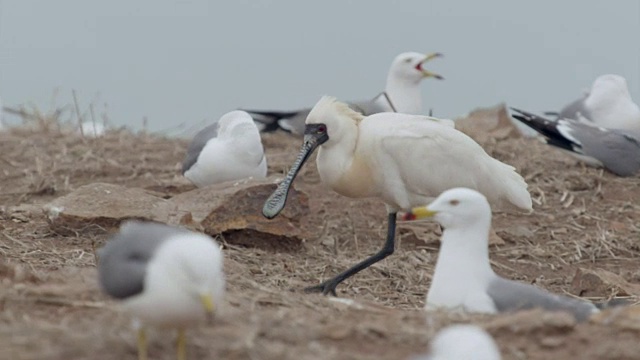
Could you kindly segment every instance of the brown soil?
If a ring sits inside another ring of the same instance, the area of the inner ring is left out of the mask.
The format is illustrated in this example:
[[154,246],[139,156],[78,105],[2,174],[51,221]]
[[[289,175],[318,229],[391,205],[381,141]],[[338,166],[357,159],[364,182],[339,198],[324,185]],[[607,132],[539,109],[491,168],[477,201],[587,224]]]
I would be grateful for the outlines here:
[[[328,297],[301,293],[300,289],[327,278],[377,250],[382,245],[386,217],[383,204],[375,200],[351,200],[323,188],[313,163],[306,165],[295,184],[311,196],[311,209],[317,220],[318,238],[306,241],[297,251],[276,252],[224,243],[228,281],[228,304],[214,325],[189,330],[190,359],[403,359],[426,350],[429,338],[440,328],[452,322],[473,322],[483,325],[495,336],[505,359],[640,359],[639,331],[595,322],[575,324],[565,316],[539,312],[485,316],[438,313],[426,315],[422,309],[438,249],[438,227],[431,224],[401,223],[398,248],[393,255],[338,287],[340,297],[355,300],[350,304]],[[117,130],[100,139],[83,139],[52,128],[35,130],[24,128],[0,134],[0,359],[136,359],[135,337],[128,319],[117,311],[117,303],[106,298],[97,287],[94,250],[103,244],[108,235],[63,236],[52,232],[38,207],[87,183],[104,182],[148,189],[168,197],[193,188],[178,174],[187,142]],[[639,283],[638,256],[640,249],[640,177],[619,178],[601,170],[585,167],[571,158],[532,139],[509,139],[482,144],[490,155],[515,166],[528,182],[535,203],[533,214],[499,213],[494,216],[494,228],[505,244],[491,246],[492,263],[497,273],[559,293],[590,296],[594,300],[606,299],[620,291],[611,286],[577,287],[571,284],[578,268],[609,270],[633,284]],[[264,135],[272,175],[285,173],[297,152],[301,140],[281,133]],[[173,333],[158,330],[151,335],[150,355],[152,359],[175,359]]]

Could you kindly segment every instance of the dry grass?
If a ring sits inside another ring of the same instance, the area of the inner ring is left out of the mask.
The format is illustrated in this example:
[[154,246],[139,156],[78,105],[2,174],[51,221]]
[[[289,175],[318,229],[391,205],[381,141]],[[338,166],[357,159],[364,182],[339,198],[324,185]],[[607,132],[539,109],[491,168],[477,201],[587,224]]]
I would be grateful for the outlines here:
[[[224,239],[229,296],[225,311],[215,326],[192,330],[189,351],[192,358],[259,359],[306,359],[329,358],[352,359],[400,359],[425,349],[430,335],[449,322],[471,321],[483,324],[496,336],[506,359],[578,358],[583,359],[630,359],[638,353],[637,333],[595,324],[572,325],[540,313],[511,319],[509,315],[490,317],[437,314],[425,316],[421,311],[438,250],[437,226],[427,223],[400,224],[400,243],[394,255],[353,278],[338,289],[342,296],[357,302],[346,303],[319,296],[302,294],[299,290],[337,273],[381,247],[386,225],[384,207],[378,201],[346,199],[323,189],[314,166],[306,166],[295,186],[309,193],[318,237],[307,241],[299,252],[276,252],[230,245]],[[98,291],[95,274],[95,249],[104,242],[107,234],[62,236],[51,231],[39,208],[50,200],[91,182],[107,182],[145,189],[165,198],[192,188],[178,175],[187,142],[117,128],[96,139],[82,137],[64,127],[41,121],[0,134],[0,310],[0,348],[5,349],[0,358],[23,359],[65,359],[78,358],[111,359],[135,358],[135,340],[125,317],[118,312],[116,305]],[[506,244],[492,247],[491,254],[494,269],[505,276],[532,283],[557,292],[573,294],[572,279],[578,267],[608,270],[635,284],[640,281],[637,265],[640,234],[640,177],[620,179],[598,169],[587,168],[531,139],[511,139],[483,144],[490,154],[517,167],[529,183],[535,204],[533,214],[501,212],[494,216],[494,228]],[[301,141],[283,134],[267,134],[263,139],[268,152],[269,173],[284,174],[297,152]],[[172,334],[159,331],[152,336],[151,358],[174,359]],[[592,296],[597,299],[611,297],[615,288],[608,287]],[[519,323],[520,331],[504,323]]]

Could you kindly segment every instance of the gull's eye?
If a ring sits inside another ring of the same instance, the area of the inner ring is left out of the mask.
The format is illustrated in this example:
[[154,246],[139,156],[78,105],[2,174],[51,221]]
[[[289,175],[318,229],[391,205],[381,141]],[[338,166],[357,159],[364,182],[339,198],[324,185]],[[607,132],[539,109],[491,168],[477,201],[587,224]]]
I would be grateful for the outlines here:
[[407,58],[403,61],[406,63],[410,63],[411,62],[411,58]]
[[317,133],[321,134],[322,133],[326,132],[326,127],[324,126],[319,126],[317,129]]
[[450,205],[455,206],[459,204],[459,200],[457,200],[453,199],[455,200],[450,200],[449,203]]

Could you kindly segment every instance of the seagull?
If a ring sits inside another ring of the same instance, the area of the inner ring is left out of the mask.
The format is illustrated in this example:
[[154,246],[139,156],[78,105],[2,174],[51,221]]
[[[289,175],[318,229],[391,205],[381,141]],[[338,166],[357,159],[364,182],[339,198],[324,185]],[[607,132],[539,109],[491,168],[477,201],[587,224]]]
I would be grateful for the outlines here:
[[248,113],[236,110],[225,114],[216,122],[206,127],[196,134],[189,146],[183,163],[182,172],[184,176],[197,186],[201,187],[222,182],[242,179],[252,177],[257,179],[266,177],[267,171],[267,162],[259,132],[256,125]]
[[[385,91],[372,99],[363,101],[350,102],[349,107],[365,115],[369,115],[380,112],[387,112],[391,111],[410,114],[422,114],[422,101],[420,87],[420,82],[426,78],[444,79],[441,75],[437,74],[423,68],[424,63],[443,56],[439,53],[432,53],[427,55],[415,52],[405,52],[396,56],[392,63],[387,76]],[[278,111],[247,110],[261,126],[263,131],[273,131],[279,128],[297,135],[303,135],[305,128],[305,120],[312,109],[306,108],[299,110],[286,112]]]
[[[640,131],[640,108],[633,101],[629,92],[626,79],[619,75],[611,74],[608,74],[597,77],[590,90],[586,91],[582,97],[565,106],[557,115],[557,119],[571,119],[583,121],[596,126],[613,129]],[[547,113],[551,115],[554,113]]]
[[486,197],[479,192],[468,188],[453,188],[443,192],[429,206],[415,207],[403,217],[407,220],[433,217],[444,229],[441,239],[441,245],[432,281],[426,297],[426,309],[444,308],[491,314],[535,308],[540,308],[551,311],[562,311],[570,313],[579,321],[584,321],[599,310],[594,304],[581,300],[553,294],[532,285],[509,280],[498,276],[491,268],[489,259],[488,240],[491,223],[491,209]]
[[566,152],[591,166],[603,167],[615,174],[623,177],[636,175],[640,169],[640,130],[631,130],[609,129],[602,127],[590,125],[584,122],[566,118],[555,120],[551,120],[514,108],[510,108],[519,114],[511,115],[517,120],[539,133],[545,142]]
[[412,357],[411,360],[501,360],[500,352],[493,338],[485,330],[478,326],[469,324],[455,324],[441,329],[431,341],[429,354],[425,355]]
[[336,286],[346,279],[393,253],[397,212],[425,203],[446,189],[457,186],[476,187],[497,204],[508,204],[524,210],[532,210],[532,201],[525,181],[513,168],[491,157],[471,138],[454,128],[452,121],[425,116],[396,113],[379,113],[365,117],[348,106],[332,97],[326,96],[320,99],[308,116],[302,148],[290,171],[265,203],[262,214],[268,218],[274,218],[283,209],[290,186],[301,167],[315,149],[319,148],[316,164],[322,182],[336,193],[352,198],[378,198],[386,204],[388,227],[386,241],[380,251],[343,272],[317,286],[306,291],[336,294]]
[[136,319],[138,330],[138,354],[140,360],[147,360],[147,344],[144,326],[171,327],[178,329],[177,350],[179,360],[186,360],[186,347],[185,328],[205,319],[210,318],[221,304],[224,293],[225,283],[223,271],[223,256],[220,248],[213,239],[206,235],[158,223],[134,221],[130,221],[123,224],[119,230],[98,253],[98,265],[99,283],[106,294],[121,301],[125,312]]

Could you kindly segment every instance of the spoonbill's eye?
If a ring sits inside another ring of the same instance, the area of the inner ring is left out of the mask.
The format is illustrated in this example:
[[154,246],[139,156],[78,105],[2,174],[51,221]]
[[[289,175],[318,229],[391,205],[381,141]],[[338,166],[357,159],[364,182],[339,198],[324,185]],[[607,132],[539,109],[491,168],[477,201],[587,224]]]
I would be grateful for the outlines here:
[[317,133],[322,133],[326,132],[326,127],[324,126],[319,126],[317,129]]

